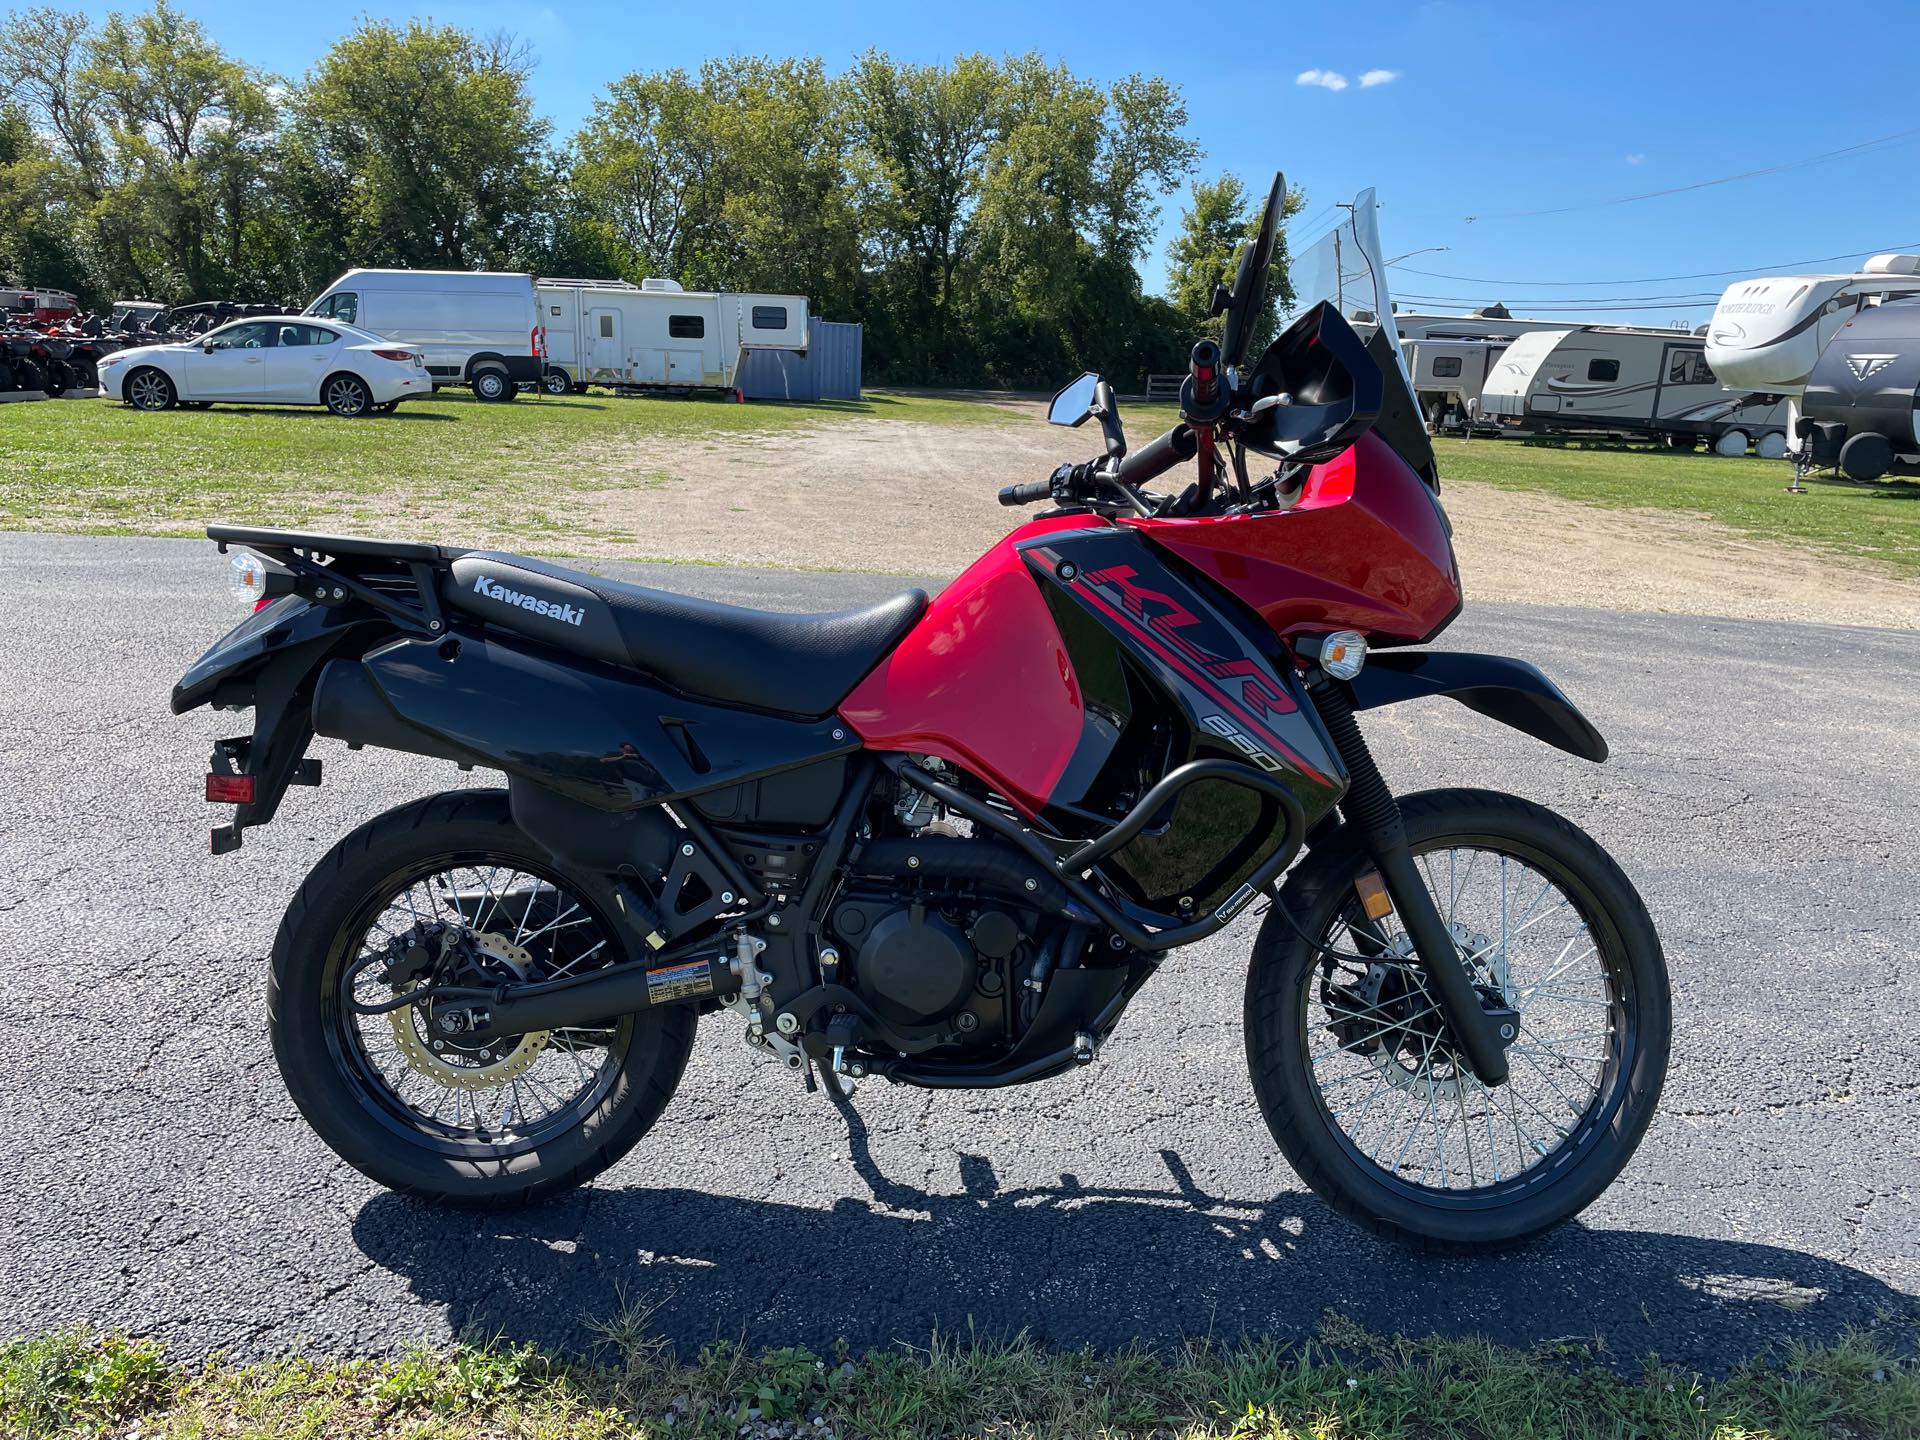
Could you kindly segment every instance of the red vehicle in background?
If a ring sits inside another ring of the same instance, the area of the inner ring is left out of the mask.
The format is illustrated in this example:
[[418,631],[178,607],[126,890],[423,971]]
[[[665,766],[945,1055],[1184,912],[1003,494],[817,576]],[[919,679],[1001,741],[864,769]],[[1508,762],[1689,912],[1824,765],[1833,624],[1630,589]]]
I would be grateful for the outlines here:
[[79,313],[78,300],[71,294],[60,290],[0,287],[0,318],[22,327],[53,325],[76,317]]
[[[1645,1133],[1664,1078],[1672,1015],[1661,945],[1635,889],[1597,842],[1543,806],[1496,792],[1444,788],[1396,798],[1376,766],[1356,713],[1439,695],[1592,762],[1606,742],[1548,678],[1521,660],[1423,648],[1459,613],[1463,595],[1433,456],[1386,326],[1364,342],[1334,303],[1313,304],[1248,366],[1283,187],[1277,176],[1261,231],[1219,297],[1224,336],[1194,346],[1174,428],[1134,450],[1108,384],[1089,372],[1054,397],[1051,421],[1100,427],[1101,454],[1000,494],[1003,504],[1047,503],[931,601],[917,589],[865,609],[799,616],[735,609],[500,552],[214,526],[243,600],[270,600],[209,650],[174,687],[173,708],[253,709],[253,731],[218,743],[205,795],[238,808],[212,841],[224,853],[321,769],[306,748],[317,735],[504,772],[504,790],[458,790],[375,817],[323,858],[289,906],[272,953],[269,1006],[275,1051],[293,1100],[337,1153],[389,1187],[461,1205],[516,1205],[590,1178],[641,1140],[677,1086],[700,1012],[733,1011],[752,1049],[836,1090],[866,1076],[935,1089],[992,1088],[1040,1080],[1093,1062],[1149,979],[1248,951],[1243,1036],[1257,1104],[1287,1160],[1333,1207],[1377,1231],[1427,1248],[1510,1245],[1567,1219],[1610,1185]],[[755,1126],[774,1164],[785,1138],[779,1118],[721,1103],[719,1124]],[[1228,925],[1257,900],[1267,904],[1257,935],[1234,938]]]

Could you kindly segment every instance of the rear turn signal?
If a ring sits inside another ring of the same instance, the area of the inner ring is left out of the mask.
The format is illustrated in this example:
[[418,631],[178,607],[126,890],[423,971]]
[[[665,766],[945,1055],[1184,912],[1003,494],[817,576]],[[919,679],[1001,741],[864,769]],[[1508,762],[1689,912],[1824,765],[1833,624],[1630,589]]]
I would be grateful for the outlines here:
[[255,777],[251,775],[241,775],[210,773],[206,775],[206,800],[211,803],[251,804],[255,798]]

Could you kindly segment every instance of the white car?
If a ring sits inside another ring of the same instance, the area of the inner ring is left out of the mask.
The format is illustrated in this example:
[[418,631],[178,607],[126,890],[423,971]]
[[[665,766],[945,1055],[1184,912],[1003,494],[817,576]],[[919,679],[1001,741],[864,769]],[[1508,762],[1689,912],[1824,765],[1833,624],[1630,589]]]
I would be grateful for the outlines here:
[[390,412],[401,400],[432,394],[432,379],[419,352],[338,321],[268,316],[239,320],[185,342],[129,348],[109,355],[98,366],[102,392],[140,410],[164,410],[177,405],[201,409],[214,402],[324,406],[336,416],[357,417]]

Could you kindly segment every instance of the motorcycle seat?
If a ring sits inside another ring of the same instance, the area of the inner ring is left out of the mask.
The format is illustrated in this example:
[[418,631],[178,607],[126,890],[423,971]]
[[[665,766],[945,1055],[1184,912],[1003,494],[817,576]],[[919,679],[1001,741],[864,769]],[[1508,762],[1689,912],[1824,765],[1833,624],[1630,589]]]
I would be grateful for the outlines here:
[[766,710],[816,717],[831,712],[918,621],[929,603],[925,592],[915,588],[874,605],[827,613],[795,614],[738,607],[584,573],[532,558],[496,552],[469,552],[452,561],[448,602],[457,608],[574,653],[647,672],[684,694]]

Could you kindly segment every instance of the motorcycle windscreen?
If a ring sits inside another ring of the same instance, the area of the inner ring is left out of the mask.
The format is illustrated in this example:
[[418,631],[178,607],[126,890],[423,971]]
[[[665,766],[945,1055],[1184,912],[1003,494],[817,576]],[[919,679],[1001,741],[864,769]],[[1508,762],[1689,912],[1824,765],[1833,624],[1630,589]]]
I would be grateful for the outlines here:
[[1373,188],[1363,189],[1349,207],[1336,207],[1337,221],[1305,242],[1289,265],[1282,300],[1283,324],[1325,300],[1366,338],[1368,352],[1381,369],[1384,384],[1380,413],[1371,428],[1437,491],[1439,482],[1435,455],[1413,395],[1410,373],[1392,318],[1395,313],[1377,227],[1377,202]]

